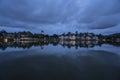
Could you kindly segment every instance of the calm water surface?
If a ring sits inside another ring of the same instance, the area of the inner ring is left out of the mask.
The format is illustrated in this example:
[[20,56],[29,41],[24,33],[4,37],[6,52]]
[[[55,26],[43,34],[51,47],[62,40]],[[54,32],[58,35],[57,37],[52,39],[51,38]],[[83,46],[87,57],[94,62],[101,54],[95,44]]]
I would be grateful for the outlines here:
[[120,80],[120,47],[115,47],[111,45],[102,45],[102,47],[97,46],[93,48],[81,48],[75,49],[74,47],[70,49],[66,47],[65,48],[59,45],[57,46],[47,45],[49,46],[45,46],[44,49],[42,49],[38,46],[39,47],[33,47],[29,49],[15,48],[8,48],[5,50],[4,51],[0,50],[0,80]]

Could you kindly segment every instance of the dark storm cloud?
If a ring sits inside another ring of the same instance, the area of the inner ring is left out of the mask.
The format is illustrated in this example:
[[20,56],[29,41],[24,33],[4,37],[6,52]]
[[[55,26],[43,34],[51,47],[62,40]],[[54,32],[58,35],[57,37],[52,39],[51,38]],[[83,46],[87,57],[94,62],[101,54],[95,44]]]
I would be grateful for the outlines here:
[[[42,1],[37,0],[33,1],[35,0],[31,0],[30,2],[26,0],[25,0],[27,2],[24,2],[24,0],[20,1],[20,2],[15,1],[17,0],[13,0],[9,3],[6,3],[7,0],[3,0],[5,1],[1,2],[1,8],[0,12],[1,12],[0,14],[3,16],[8,18],[14,20],[33,23],[36,24],[36,23],[41,24],[47,24],[54,23],[52,24],[62,21],[64,22],[66,19],[67,18],[73,14],[69,14],[65,11],[68,9],[69,9],[69,12],[73,13],[75,9],[73,8],[73,9],[71,8],[75,5],[73,0],[70,0],[66,3],[63,2],[63,0],[62,1],[58,0],[60,1],[52,0],[53,1],[45,0],[47,1],[41,0]],[[73,4],[71,4],[72,2]],[[63,4],[63,8],[62,6]]]
[[93,22],[88,25],[91,29],[104,29],[114,27],[120,24],[120,14],[114,14],[116,15],[105,16],[101,16],[100,18]]
[[[79,0],[66,0],[68,1],[62,0],[0,0],[0,26],[4,26],[11,28],[18,28],[27,29],[29,30],[34,28],[34,31],[41,29],[45,30],[49,32],[53,31],[54,33],[57,29],[59,31],[57,32],[68,31],[78,30],[85,31],[89,31],[101,29],[108,29],[113,27],[116,28],[120,23],[120,0]],[[68,28],[69,26],[69,30],[67,30]],[[0,27],[1,28],[3,27]],[[50,28],[52,29],[49,29]]]
[[[111,0],[107,0],[105,1],[101,0],[100,0],[93,1],[93,4],[88,5],[87,9],[84,9],[86,10],[82,13],[85,13],[82,18],[81,21],[82,22],[84,22],[87,27],[88,25],[88,28],[95,29],[104,29],[114,27],[120,24],[120,4],[119,6],[120,1],[118,0],[113,0],[115,1]],[[85,23],[88,22],[88,24]]]

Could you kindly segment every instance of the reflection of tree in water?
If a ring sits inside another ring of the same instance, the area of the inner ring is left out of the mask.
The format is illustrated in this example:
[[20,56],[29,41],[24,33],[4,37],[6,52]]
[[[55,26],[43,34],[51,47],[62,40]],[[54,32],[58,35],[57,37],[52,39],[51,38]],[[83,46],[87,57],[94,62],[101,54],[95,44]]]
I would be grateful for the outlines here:
[[119,48],[120,44],[120,43],[113,42],[109,42],[95,41],[61,41],[54,39],[56,40],[42,41],[38,41],[32,42],[34,41],[28,41],[14,42],[10,41],[12,42],[6,42],[8,43],[4,42],[0,42],[0,49],[3,50],[7,50],[5,49],[9,47],[14,48],[19,48],[28,49],[34,46],[35,47],[40,46],[42,50],[44,47],[45,46],[49,46],[47,45],[52,44],[54,46],[60,45],[64,47],[70,48],[75,47],[76,49],[81,48],[94,48],[96,46],[100,46],[101,48],[102,44],[108,44],[116,46],[118,46]]

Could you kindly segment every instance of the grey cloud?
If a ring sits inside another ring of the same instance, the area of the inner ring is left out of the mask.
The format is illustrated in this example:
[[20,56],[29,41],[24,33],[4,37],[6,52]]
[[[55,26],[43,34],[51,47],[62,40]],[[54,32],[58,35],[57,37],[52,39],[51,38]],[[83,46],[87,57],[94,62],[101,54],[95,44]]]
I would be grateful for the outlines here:
[[[73,8],[72,10],[72,7],[76,6],[75,5],[73,0],[70,0],[66,3],[65,4],[63,0],[61,2],[60,0],[58,1],[54,0],[50,1],[48,0],[45,1],[41,0],[42,1],[37,0],[33,1],[29,2],[29,0],[27,5],[27,3],[23,3],[26,5],[21,5],[21,4],[17,2],[14,2],[15,0],[12,0],[14,3],[8,3],[10,4],[5,3],[5,4],[1,6],[6,8],[2,9],[1,10],[1,15],[14,20],[17,20],[25,22],[37,23],[41,24],[50,23],[48,24],[52,23],[56,23],[62,21],[64,21],[72,15],[73,14],[68,14],[68,12],[73,13],[75,9]],[[36,6],[36,3],[36,2],[40,3]],[[48,3],[47,1],[48,1],[50,2]],[[31,3],[33,2],[33,4]],[[33,5],[34,3],[35,5]],[[17,5],[14,5],[15,4]]]
[[113,27],[117,26],[120,22],[120,4],[119,6],[120,1],[118,0],[113,0],[115,1],[111,0],[104,0],[106,1],[102,0],[93,0],[86,8],[86,10],[85,8],[81,14],[84,15],[80,18],[79,23],[83,23],[90,29],[104,29]]
[[[8,27],[12,27],[13,29],[16,28],[20,28],[29,29],[33,27],[31,27],[26,23],[14,20],[8,19],[10,18],[0,17],[0,24],[1,26],[0,27],[5,27],[3,26]],[[13,22],[14,22],[14,23],[13,24]]]
[[120,14],[117,14],[117,15],[103,16],[100,17],[102,18],[96,19],[97,20],[87,26],[91,29],[104,29],[114,27],[120,24],[120,17],[119,19]]
[[[67,30],[71,24],[70,31],[72,30],[81,29],[90,31],[94,29],[96,30],[99,29],[103,29],[112,28],[112,27],[116,28],[116,26],[120,24],[120,4],[119,6],[120,0],[66,0],[68,1],[62,0],[0,0],[0,26],[4,26],[14,28],[20,28],[31,29],[33,28],[37,30],[38,29],[49,30],[47,31],[51,32],[49,28],[50,28],[52,24],[52,31],[57,30],[63,31]],[[63,25],[59,27],[59,23]]]

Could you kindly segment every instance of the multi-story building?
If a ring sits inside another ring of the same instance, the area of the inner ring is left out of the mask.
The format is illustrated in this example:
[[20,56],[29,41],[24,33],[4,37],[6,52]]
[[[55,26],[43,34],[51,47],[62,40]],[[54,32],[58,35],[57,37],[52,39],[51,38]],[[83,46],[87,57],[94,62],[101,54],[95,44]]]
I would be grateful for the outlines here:
[[60,40],[74,40],[72,41],[77,40],[84,40],[82,41],[86,40],[88,41],[95,40],[99,40],[97,35],[93,35],[92,33],[87,33],[73,34],[69,33],[67,34],[63,34],[59,36]]

